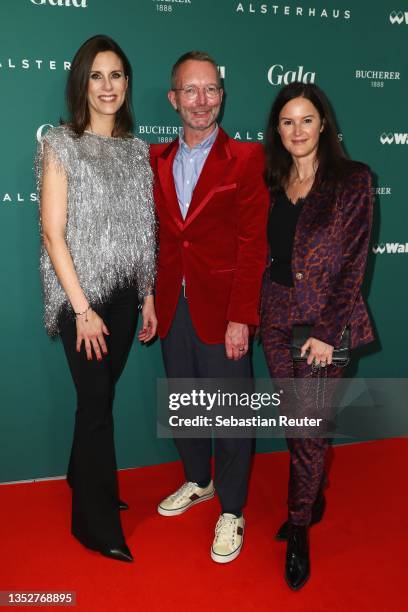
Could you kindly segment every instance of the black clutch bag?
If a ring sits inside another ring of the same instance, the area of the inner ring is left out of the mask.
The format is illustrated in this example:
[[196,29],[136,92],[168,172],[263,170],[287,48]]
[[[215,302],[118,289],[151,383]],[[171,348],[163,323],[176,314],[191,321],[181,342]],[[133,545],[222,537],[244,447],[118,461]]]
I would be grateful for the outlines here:
[[[312,334],[312,325],[294,325],[292,329],[292,355],[293,361],[306,361],[308,356],[307,352],[302,358],[301,353],[301,348],[306,341]],[[347,365],[350,358],[350,328],[346,327],[343,332],[341,338],[340,346],[334,349],[332,360],[333,365],[339,366],[339,367]]]

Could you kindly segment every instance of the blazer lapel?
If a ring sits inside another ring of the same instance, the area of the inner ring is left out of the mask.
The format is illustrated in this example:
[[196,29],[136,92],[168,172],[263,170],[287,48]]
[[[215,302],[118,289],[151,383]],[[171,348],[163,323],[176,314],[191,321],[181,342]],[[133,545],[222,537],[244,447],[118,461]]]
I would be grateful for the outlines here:
[[182,229],[184,222],[178,201],[173,174],[173,165],[174,159],[178,150],[179,141],[175,138],[158,159],[158,174],[161,186],[162,192],[171,215],[179,228]]
[[229,138],[220,126],[218,135],[207,158],[193,193],[193,196],[185,220],[184,227],[188,226],[202,211],[211,199],[215,189],[225,176],[229,166],[234,159],[229,149],[228,144]]

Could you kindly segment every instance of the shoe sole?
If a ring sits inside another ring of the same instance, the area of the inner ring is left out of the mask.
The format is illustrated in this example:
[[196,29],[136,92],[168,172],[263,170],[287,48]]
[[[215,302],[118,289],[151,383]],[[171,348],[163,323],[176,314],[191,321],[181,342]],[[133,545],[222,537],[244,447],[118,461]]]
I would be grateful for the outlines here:
[[218,555],[218,554],[214,552],[213,548],[211,546],[211,557],[213,561],[217,563],[224,564],[228,563],[232,561],[238,557],[241,551],[243,543],[243,539],[241,543],[241,544],[237,550],[232,553],[228,555]]
[[163,508],[159,505],[157,508],[158,513],[163,516],[176,516],[182,514],[188,510],[188,509],[197,504],[211,499],[215,496],[215,488],[211,493],[203,495],[181,508],[171,510]]

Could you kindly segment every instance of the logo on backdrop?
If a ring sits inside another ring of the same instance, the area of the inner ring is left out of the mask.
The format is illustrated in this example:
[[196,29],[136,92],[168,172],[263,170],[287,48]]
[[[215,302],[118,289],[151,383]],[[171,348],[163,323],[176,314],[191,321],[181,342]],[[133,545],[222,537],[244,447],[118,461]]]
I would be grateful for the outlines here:
[[301,7],[297,5],[291,5],[287,2],[281,5],[275,4],[270,5],[264,4],[258,4],[254,2],[240,2],[236,4],[235,12],[252,14],[251,13],[275,15],[275,16],[300,18],[304,17],[315,18],[319,18],[323,20],[335,19],[344,20],[351,20],[351,10],[346,9],[326,8],[318,8],[311,6],[305,7]]
[[15,70],[51,70],[49,71],[61,70],[65,71],[70,70],[71,65],[71,61],[61,61],[45,59],[21,58],[23,59],[8,58],[5,60],[0,60],[0,69]]
[[380,88],[384,87],[386,81],[401,81],[401,73],[396,71],[376,70],[370,70],[358,69],[360,70],[355,70],[354,77],[357,80],[365,80],[370,82],[370,86],[376,88]]
[[88,0],[30,0],[31,3],[38,6],[42,6],[46,5],[51,6],[66,7],[87,8],[88,6],[87,4]]
[[173,140],[179,135],[181,130],[181,126],[171,125],[137,125],[137,135],[142,139],[146,139],[150,142],[165,143],[171,142]]
[[163,14],[168,14],[187,6],[192,6],[192,0],[151,0],[154,4],[156,11]]
[[0,195],[0,201],[4,204],[13,204],[32,203],[36,203],[38,200],[36,193],[7,192]]
[[392,195],[392,187],[378,186],[376,187],[372,187],[371,191],[373,196],[386,195]]
[[385,132],[380,135],[380,141],[382,145],[404,145],[408,144],[408,133],[385,133]]
[[[250,142],[255,141],[262,142],[264,139],[264,132],[261,130],[255,131],[243,130],[239,130],[233,134],[233,138],[239,141]],[[343,141],[343,133],[338,133],[338,138],[339,142]]]
[[383,243],[377,244],[372,247],[372,252],[377,255],[390,254],[408,254],[408,243],[404,243],[394,242],[390,243],[386,242],[388,243]]
[[38,143],[39,141],[40,143],[41,139],[49,129],[55,127],[51,124],[44,124],[39,126],[36,132],[36,137]]
[[267,78],[271,85],[276,86],[284,84],[286,85],[293,82],[313,83],[315,82],[316,72],[305,71],[304,66],[299,66],[295,69],[285,71],[283,65],[275,64],[268,69]]
[[253,132],[249,131],[238,131],[232,136],[235,140],[247,142],[257,141],[262,142],[264,137],[264,132],[262,131]]
[[389,18],[391,24],[396,25],[408,24],[408,11],[398,11],[394,10],[390,13]]

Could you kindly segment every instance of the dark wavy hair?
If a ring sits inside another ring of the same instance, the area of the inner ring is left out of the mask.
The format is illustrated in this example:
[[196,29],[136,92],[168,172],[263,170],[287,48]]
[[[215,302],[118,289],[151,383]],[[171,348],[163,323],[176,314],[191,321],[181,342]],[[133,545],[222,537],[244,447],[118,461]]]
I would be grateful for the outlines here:
[[265,180],[272,193],[280,189],[288,179],[293,162],[291,155],[283,146],[278,129],[281,110],[289,101],[299,97],[307,99],[312,103],[318,112],[321,120],[324,121],[324,128],[320,135],[317,154],[319,165],[315,180],[314,187],[333,189],[343,179],[347,169],[347,157],[338,139],[335,119],[328,100],[326,96],[320,88],[314,84],[305,84],[301,82],[294,82],[282,88],[276,98],[271,109],[267,126],[265,147],[266,155],[266,163]]
[[96,55],[101,52],[111,51],[121,59],[125,76],[128,78],[128,86],[123,104],[116,114],[114,127],[112,135],[122,137],[130,136],[133,128],[133,120],[131,102],[131,88],[132,74],[130,62],[121,48],[114,40],[105,35],[96,35],[84,42],[77,52],[72,62],[66,88],[66,100],[69,113],[68,124],[77,135],[81,136],[89,124],[90,116],[87,95],[90,72]]

